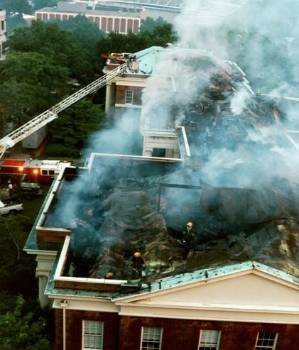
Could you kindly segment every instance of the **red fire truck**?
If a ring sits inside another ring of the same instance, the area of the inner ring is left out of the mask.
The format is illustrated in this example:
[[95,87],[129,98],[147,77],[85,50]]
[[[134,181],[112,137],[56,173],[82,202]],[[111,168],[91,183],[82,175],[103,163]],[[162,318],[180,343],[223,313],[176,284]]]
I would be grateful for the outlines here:
[[66,167],[71,165],[71,163],[66,161],[52,160],[34,160],[30,159],[26,160],[14,159],[5,159],[0,162],[0,176],[7,178],[11,177],[16,178],[20,177],[20,179],[30,182],[35,182],[43,184],[49,184],[53,180],[54,176],[58,174],[62,168]]

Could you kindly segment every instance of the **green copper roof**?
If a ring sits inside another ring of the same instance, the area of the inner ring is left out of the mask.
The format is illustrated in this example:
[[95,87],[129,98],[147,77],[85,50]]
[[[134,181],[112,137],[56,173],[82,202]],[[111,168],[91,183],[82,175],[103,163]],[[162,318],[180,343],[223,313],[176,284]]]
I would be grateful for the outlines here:
[[172,288],[177,286],[214,278],[231,275],[235,273],[242,272],[254,269],[260,271],[287,281],[292,283],[299,284],[299,279],[282,271],[263,264],[257,262],[247,261],[247,262],[219,267],[197,270],[189,273],[185,273],[169,277],[163,278],[151,284],[151,290],[154,291],[161,289],[165,289]]
[[75,296],[97,298],[120,299],[136,295],[140,295],[159,291],[186,285],[219,277],[229,276],[239,272],[244,272],[250,270],[256,270],[267,274],[293,284],[299,285],[299,279],[282,271],[260,263],[252,261],[249,261],[242,263],[198,270],[188,273],[184,273],[169,277],[166,277],[155,281],[150,284],[143,284],[139,292],[127,293],[129,294],[121,293],[114,293],[104,292],[88,291],[69,289],[55,288],[54,283],[54,275],[58,259],[57,258],[49,277],[49,281],[44,294],[55,296],[60,296],[64,297],[69,296]]
[[141,51],[140,51],[136,53],[136,56],[139,62],[139,67],[141,72],[145,74],[151,74],[154,70],[156,65],[159,61],[160,59],[160,55],[163,50],[163,48],[158,46],[154,46]]
[[38,243],[37,238],[37,234],[36,227],[40,217],[44,209],[48,199],[53,189],[55,183],[55,179],[54,179],[50,187],[37,216],[30,232],[26,241],[25,245],[23,249],[26,250],[51,250],[56,251],[58,250],[60,245],[55,244],[51,243]]

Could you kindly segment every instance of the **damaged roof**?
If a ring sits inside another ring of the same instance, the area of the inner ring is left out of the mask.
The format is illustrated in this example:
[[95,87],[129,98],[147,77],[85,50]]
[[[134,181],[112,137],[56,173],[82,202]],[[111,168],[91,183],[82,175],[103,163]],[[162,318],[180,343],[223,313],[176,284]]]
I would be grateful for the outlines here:
[[[222,66],[214,58],[198,61],[195,51],[188,56],[183,51],[181,59],[194,63],[199,70],[209,69],[213,72],[199,88],[193,100],[179,104],[173,98],[174,109],[170,109],[176,117],[185,116],[183,121],[191,148],[191,157],[184,162],[165,163],[142,160],[113,158],[109,155],[98,157],[93,168],[84,174],[80,172],[74,181],[64,181],[53,204],[47,212],[45,226],[70,228],[72,232],[68,264],[65,272],[66,276],[100,278],[112,275],[114,279],[141,280],[151,285],[154,290],[163,286],[169,288],[208,276],[214,277],[254,268],[297,284],[299,273],[299,200],[296,194],[299,188],[297,183],[286,183],[283,178],[276,177],[266,186],[260,186],[259,181],[262,177],[261,169],[269,174],[269,164],[262,159],[271,152],[275,155],[271,164],[272,172],[281,165],[276,148],[289,150],[281,140],[281,135],[276,135],[268,141],[258,129],[275,123],[276,111],[279,119],[283,120],[283,113],[269,99],[261,99],[252,93],[242,71],[230,64]],[[150,72],[159,60],[162,48],[151,48],[136,54]],[[240,113],[232,113],[232,101],[242,88],[253,97]],[[246,183],[248,173],[258,161],[262,165],[253,176],[255,181]],[[132,256],[137,250],[143,257],[138,268]],[[35,245],[33,230],[27,242],[26,249]],[[215,163],[221,166],[211,169],[207,166],[212,157],[216,157]],[[232,162],[229,156],[236,151],[242,151],[240,160],[234,157]],[[256,131],[260,138],[249,138],[251,131]],[[55,292],[51,279],[48,288],[49,293]],[[193,223],[192,231],[188,231],[186,225],[189,221]],[[90,295],[107,295],[89,291]],[[73,293],[66,289],[63,293]],[[213,172],[212,179],[209,172]]]
[[184,273],[158,279],[150,283],[144,284],[141,285],[138,291],[128,293],[124,292],[107,292],[84,290],[80,290],[61,288],[56,288],[54,285],[54,276],[57,265],[57,259],[50,274],[48,283],[45,292],[46,295],[51,296],[59,296],[63,297],[70,296],[74,297],[75,296],[110,299],[117,301],[133,296],[137,296],[149,293],[154,293],[160,291],[188,285],[203,281],[207,281],[222,277],[232,276],[238,273],[249,271],[258,271],[288,283],[299,286],[299,278],[293,276],[280,270],[274,268],[270,266],[254,261],[248,261],[241,263],[227,265],[204,269],[199,269],[189,273]]

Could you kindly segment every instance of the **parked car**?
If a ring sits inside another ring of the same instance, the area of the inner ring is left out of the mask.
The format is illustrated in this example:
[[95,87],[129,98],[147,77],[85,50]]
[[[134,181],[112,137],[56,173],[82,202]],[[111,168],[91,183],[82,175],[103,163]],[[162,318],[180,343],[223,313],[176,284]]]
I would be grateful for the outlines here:
[[22,203],[18,203],[9,201],[10,202],[4,203],[4,202],[0,200],[0,215],[5,215],[11,213],[16,213],[24,210],[23,205]]
[[39,184],[38,183],[30,182],[21,182],[20,185],[21,192],[27,197],[33,197],[42,195],[42,193],[43,193]]

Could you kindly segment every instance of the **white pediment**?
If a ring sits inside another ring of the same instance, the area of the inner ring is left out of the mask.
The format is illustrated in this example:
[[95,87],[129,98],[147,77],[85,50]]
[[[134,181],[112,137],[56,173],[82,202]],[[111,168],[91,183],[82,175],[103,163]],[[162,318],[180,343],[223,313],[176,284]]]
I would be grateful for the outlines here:
[[297,308],[299,311],[299,289],[280,281],[268,277],[254,271],[250,271],[242,275],[232,276],[196,283],[159,292],[145,295],[137,300],[130,302],[136,304],[162,306],[164,305],[191,308],[198,307],[222,307],[233,308],[256,309],[280,309]]

